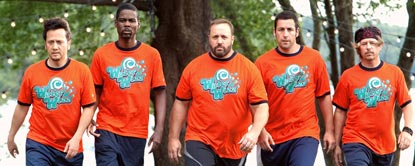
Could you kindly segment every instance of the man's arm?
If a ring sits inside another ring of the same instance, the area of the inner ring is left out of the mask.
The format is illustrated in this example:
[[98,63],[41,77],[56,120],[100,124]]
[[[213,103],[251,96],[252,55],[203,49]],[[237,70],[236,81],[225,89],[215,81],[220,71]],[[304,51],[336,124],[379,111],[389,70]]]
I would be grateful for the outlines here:
[[64,152],[66,152],[67,153],[66,158],[69,159],[75,156],[78,152],[80,140],[82,139],[82,136],[85,131],[90,123],[92,119],[95,112],[95,108],[97,108],[93,105],[86,107],[84,107],[81,115],[77,130],[76,131],[74,135],[67,143],[65,147]]
[[96,97],[96,101],[94,105],[93,109],[96,110],[100,101],[100,97],[102,93],[103,87],[95,87]]
[[152,147],[152,148],[149,153],[153,152],[153,151],[158,149],[161,143],[164,128],[166,113],[166,91],[164,87],[163,89],[159,89],[154,91],[155,97],[155,130],[153,134],[150,138],[148,144],[149,145],[153,144]]
[[[403,117],[404,119],[404,126],[409,128],[409,129],[413,130],[413,110],[412,103],[409,104],[402,108]],[[405,150],[406,149],[411,145],[412,141],[412,135],[407,131],[403,130],[398,137],[398,145],[401,150]]]
[[15,158],[18,153],[19,155],[19,152],[17,146],[14,141],[15,136],[23,123],[28,112],[30,106],[26,106],[18,104],[17,104],[14,112],[13,117],[10,128],[7,142],[9,153]]
[[260,103],[262,104],[254,105],[250,105],[253,118],[253,121],[251,129],[245,134],[239,142],[240,146],[240,149],[244,151],[250,151],[256,144],[258,140],[258,137],[266,124],[268,120],[269,112],[269,108],[267,103]]
[[189,105],[191,101],[183,101],[176,99],[174,102],[170,115],[169,132],[168,140],[169,138],[168,146],[168,150],[169,158],[175,162],[179,162],[179,157],[181,157],[181,152],[180,133],[186,119]]
[[411,103],[407,105],[403,108],[402,109],[404,120],[404,124],[405,126],[410,128],[413,129],[413,107],[412,103]]
[[333,118],[333,109],[331,101],[331,96],[330,95],[326,95],[318,98],[318,100],[322,115],[324,119],[325,128],[325,132],[323,138],[323,148],[326,152],[327,153],[331,152],[335,147],[334,129]]
[[334,155],[333,153],[335,164],[339,166],[343,165],[343,155],[341,147],[341,141],[343,132],[343,128],[344,128],[347,116],[347,112],[338,108],[336,108],[336,110],[334,114],[334,130],[335,142]]
[[[87,133],[88,137],[90,133],[92,135],[99,138],[100,134],[95,133],[94,127],[98,125],[96,123],[92,118],[91,121],[89,125],[88,124]],[[94,104],[92,109],[95,111],[98,107],[98,105],[100,101],[100,97],[102,93],[102,87],[95,87],[96,96],[96,100],[95,104]]]

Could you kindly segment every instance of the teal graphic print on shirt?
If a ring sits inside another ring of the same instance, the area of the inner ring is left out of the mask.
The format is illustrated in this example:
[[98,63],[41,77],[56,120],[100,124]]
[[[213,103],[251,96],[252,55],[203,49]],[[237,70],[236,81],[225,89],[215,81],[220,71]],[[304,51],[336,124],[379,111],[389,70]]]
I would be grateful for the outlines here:
[[309,75],[308,66],[299,67],[301,66],[294,64],[292,65],[291,65],[286,68],[286,72],[279,76],[275,75],[272,80],[275,85],[279,88],[283,88],[285,90],[286,94],[291,93],[293,93],[295,88],[301,88],[306,86],[309,81]]
[[359,100],[364,102],[367,106],[367,108],[371,108],[376,107],[377,103],[385,101],[389,101],[392,94],[391,86],[389,80],[382,81],[382,80],[376,77],[371,77],[373,78],[370,78],[365,86],[361,88],[358,88],[354,89],[354,94],[357,98]]
[[60,104],[71,103],[75,95],[75,87],[73,87],[72,82],[73,81],[64,82],[62,78],[57,77],[53,77],[55,78],[50,79],[47,86],[35,86],[34,89],[37,98],[42,99],[43,103],[45,103],[48,110],[53,110],[57,109],[58,104]]
[[240,86],[240,82],[239,77],[237,72],[233,73],[231,73],[225,69],[219,69],[212,78],[204,78],[200,80],[200,83],[205,91],[208,91],[212,96],[214,100],[221,100],[223,99],[225,94],[235,94],[237,93]]
[[143,82],[146,75],[146,70],[147,68],[144,60],[141,60],[138,64],[133,58],[129,57],[124,59],[120,65],[121,66],[113,67],[107,67],[106,71],[109,75],[110,78],[115,80],[119,85],[121,89],[129,88],[131,87],[131,83],[138,82]]

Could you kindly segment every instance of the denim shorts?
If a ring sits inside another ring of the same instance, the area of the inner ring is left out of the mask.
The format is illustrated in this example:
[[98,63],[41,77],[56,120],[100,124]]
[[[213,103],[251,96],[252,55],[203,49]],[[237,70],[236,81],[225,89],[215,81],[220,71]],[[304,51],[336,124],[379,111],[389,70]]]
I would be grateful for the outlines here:
[[50,146],[44,145],[33,140],[27,138],[26,143],[26,166],[58,166],[65,165],[78,166],[82,166],[84,157],[83,153],[79,153],[72,158],[70,159],[65,159],[66,153],[60,151]]

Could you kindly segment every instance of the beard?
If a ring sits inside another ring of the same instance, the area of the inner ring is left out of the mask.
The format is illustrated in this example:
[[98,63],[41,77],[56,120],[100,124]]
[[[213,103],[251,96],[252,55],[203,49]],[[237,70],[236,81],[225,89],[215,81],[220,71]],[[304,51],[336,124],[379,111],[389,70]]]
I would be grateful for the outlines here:
[[[210,46],[212,54],[216,57],[218,58],[222,58],[226,56],[231,51],[231,47],[219,46],[214,47]],[[219,50],[220,49],[222,50]]]

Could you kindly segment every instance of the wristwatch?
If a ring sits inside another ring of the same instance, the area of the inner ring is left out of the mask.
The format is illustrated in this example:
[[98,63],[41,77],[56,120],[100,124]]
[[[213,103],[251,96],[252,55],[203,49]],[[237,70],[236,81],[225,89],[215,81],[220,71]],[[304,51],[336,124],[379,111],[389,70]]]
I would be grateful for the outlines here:
[[406,132],[412,136],[413,134],[413,132],[411,128],[405,126],[404,128],[403,126],[402,132]]

